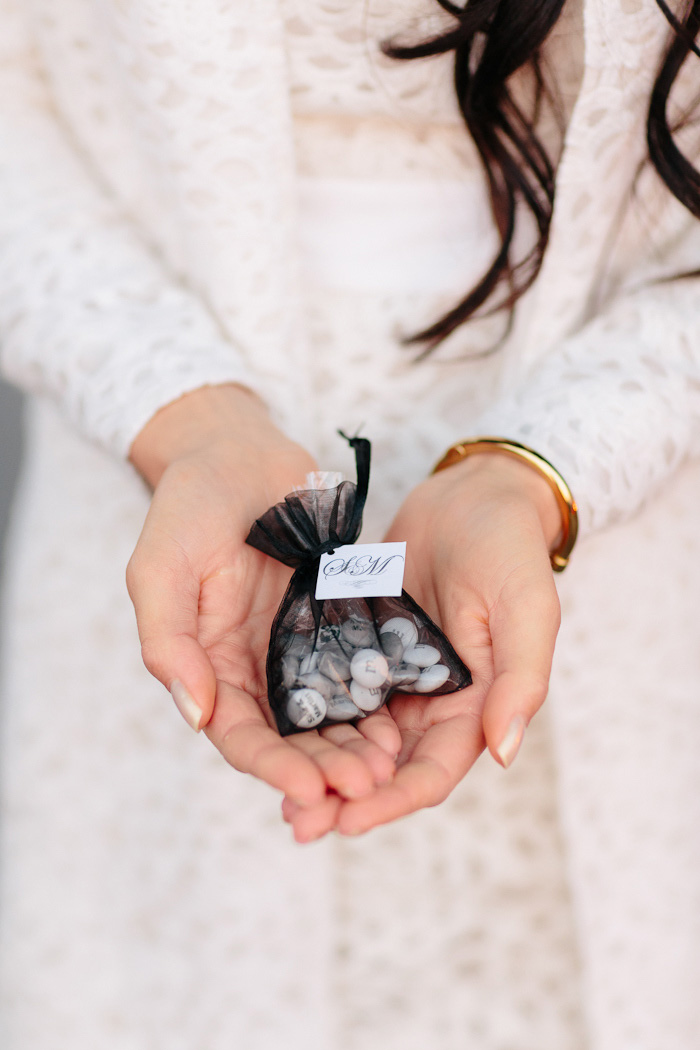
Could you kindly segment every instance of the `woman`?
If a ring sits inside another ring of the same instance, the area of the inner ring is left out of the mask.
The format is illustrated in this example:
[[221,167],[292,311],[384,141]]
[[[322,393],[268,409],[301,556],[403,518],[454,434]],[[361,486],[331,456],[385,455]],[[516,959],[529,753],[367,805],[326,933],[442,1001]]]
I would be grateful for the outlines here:
[[[452,95],[450,54],[422,63],[382,59],[376,44],[407,26],[414,41],[453,27],[459,10],[416,0],[408,11],[377,0],[364,13],[343,2],[197,6],[196,10],[157,3],[4,3],[3,349],[7,373],[35,393],[24,487],[18,504],[7,606],[5,906],[8,917],[2,958],[7,1046],[203,1046],[306,1046],[575,1047],[691,1047],[697,1023],[697,791],[695,540],[698,356],[690,338],[699,294],[695,280],[658,281],[698,266],[697,223],[643,162],[648,101],[672,31],[658,4],[593,1],[534,15],[560,95],[539,113],[538,136],[558,162],[556,206],[546,240],[547,167],[531,147],[535,230],[519,217],[511,262],[480,312],[416,365],[398,338],[430,327],[483,278],[507,235],[507,208],[491,222],[481,170]],[[475,673],[475,687],[440,705],[370,718],[362,734],[348,727],[279,744],[259,712],[259,659],[286,574],[241,543],[252,519],[301,480],[312,464],[351,466],[333,434],[360,425],[373,441],[374,467],[366,537],[409,540],[408,588],[437,616]],[[536,470],[497,455],[475,456],[425,481],[431,467],[456,440],[485,433],[522,441],[555,463],[576,495],[587,534],[562,585],[565,626],[552,681],[553,749],[545,719],[535,721],[509,777],[483,762],[461,781],[484,744],[507,766],[546,691],[559,611],[548,561],[562,524],[550,490]],[[300,856],[280,833],[274,797],[256,780],[238,777],[159,712],[159,695],[146,680],[121,575],[134,545],[128,577],[146,664],[228,761],[285,792],[284,812],[300,842],[341,831]],[[532,118],[537,81],[525,68],[512,79],[513,96]],[[509,5],[481,5],[492,40],[509,16],[527,40]],[[693,100],[691,63],[674,86],[676,105]],[[93,444],[73,434],[44,396],[56,397]],[[509,331],[504,333],[503,287],[518,301]],[[148,496],[138,473],[156,490],[140,537]],[[389,822],[365,841],[343,837]]]

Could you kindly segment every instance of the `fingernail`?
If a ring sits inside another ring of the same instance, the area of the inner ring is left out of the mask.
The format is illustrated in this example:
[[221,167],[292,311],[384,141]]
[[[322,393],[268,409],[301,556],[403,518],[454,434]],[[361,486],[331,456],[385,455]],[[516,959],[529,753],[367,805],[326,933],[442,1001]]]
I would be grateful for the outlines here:
[[195,732],[199,732],[200,730],[203,713],[181,681],[175,680],[171,683],[170,692],[176,706],[187,723]]
[[508,768],[516,757],[521,744],[526,726],[526,721],[524,717],[520,715],[516,715],[511,721],[507,731],[501,743],[496,751],[504,767]]
[[348,787],[344,789],[341,789],[342,795],[349,800],[358,800],[366,797],[372,793],[374,787],[370,787],[366,789],[358,789],[354,787]]
[[321,831],[310,834],[304,834],[296,837],[296,841],[298,844],[305,845],[313,843],[318,841],[324,837],[327,831]]

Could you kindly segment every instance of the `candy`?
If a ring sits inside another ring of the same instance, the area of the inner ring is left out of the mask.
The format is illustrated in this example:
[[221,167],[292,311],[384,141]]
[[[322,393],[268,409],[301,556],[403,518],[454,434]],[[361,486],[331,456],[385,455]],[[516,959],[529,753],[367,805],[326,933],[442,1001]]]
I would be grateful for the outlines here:
[[374,643],[376,638],[372,624],[367,620],[354,616],[352,616],[342,624],[340,631],[340,637],[342,641],[358,649],[370,647]]
[[405,647],[410,647],[415,645],[418,641],[418,631],[414,622],[408,618],[402,617],[393,617],[385,622],[380,628],[380,636],[386,633],[393,633],[398,635]]
[[294,685],[298,677],[300,666],[300,661],[298,656],[290,653],[282,657],[281,663],[283,683],[286,689],[291,689]]
[[350,666],[352,678],[361,685],[371,689],[382,685],[389,677],[389,667],[385,655],[373,649],[364,648],[354,654]]
[[318,671],[315,671],[305,675],[299,675],[298,680],[299,685],[317,691],[327,702],[335,691],[335,684]]
[[414,665],[402,663],[391,672],[391,684],[396,687],[403,690],[404,687],[412,685],[419,677],[421,669]]
[[385,691],[381,687],[369,688],[360,684],[357,680],[353,680],[350,684],[350,688],[351,696],[358,708],[364,711],[369,712],[376,710],[382,705]]
[[438,663],[440,659],[440,653],[438,649],[432,646],[423,644],[419,644],[408,648],[404,652],[404,661],[422,668],[426,668]]
[[328,701],[327,712],[327,717],[335,721],[348,721],[355,718],[363,717],[363,713],[350,698],[344,695],[338,695],[333,697]]
[[411,689],[414,693],[427,693],[439,688],[446,683],[450,676],[450,672],[448,668],[441,664],[434,664],[423,670]]
[[350,661],[342,652],[338,652],[334,650],[325,650],[320,655],[318,666],[318,671],[332,681],[337,682],[349,681],[351,677],[350,665]]
[[404,645],[400,636],[394,632],[383,632],[380,636],[380,643],[384,653],[391,661],[396,662],[400,661],[402,657],[404,649]]
[[340,629],[339,625],[331,624],[326,624],[320,628],[318,635],[318,646],[321,647],[333,642],[339,638],[340,633]]
[[419,634],[415,622],[407,617],[393,617],[381,625],[378,645],[374,624],[363,616],[351,615],[344,622],[324,624],[317,632],[315,649],[309,653],[308,638],[304,626],[300,625],[299,634],[289,633],[281,660],[282,682],[288,693],[287,712],[290,721],[300,729],[311,729],[327,722],[348,722],[362,718],[381,707],[392,688],[404,693],[431,693],[443,686],[450,677],[450,670],[439,662],[441,654],[435,646],[418,643]]
[[285,634],[284,655],[296,656],[299,660],[308,652],[308,644],[303,634],[292,633],[290,632]]
[[287,704],[287,714],[291,722],[300,728],[309,729],[320,724],[326,716],[327,707],[326,702],[321,694],[312,688],[303,688],[291,691]]
[[313,651],[302,658],[300,665],[299,673],[302,675],[308,674],[316,670],[318,665],[319,655],[317,651]]

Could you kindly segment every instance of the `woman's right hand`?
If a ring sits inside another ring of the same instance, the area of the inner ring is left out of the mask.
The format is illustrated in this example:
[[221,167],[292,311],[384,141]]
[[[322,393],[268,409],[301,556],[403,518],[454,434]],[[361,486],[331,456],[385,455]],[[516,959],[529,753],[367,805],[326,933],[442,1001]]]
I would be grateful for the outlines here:
[[202,728],[232,767],[260,778],[303,805],[337,807],[342,799],[360,798],[393,777],[400,740],[391,719],[383,711],[362,721],[360,730],[347,725],[280,738],[267,702],[265,665],[271,625],[292,571],[245,543],[251,524],[270,506],[282,499],[316,467],[312,457],[273,426],[262,402],[245,389],[232,384],[198,389],[159,411],[135,439],[129,458],[155,492],[142,532],[127,569],[127,587],[134,604],[145,667],[170,690],[183,716],[195,730]]

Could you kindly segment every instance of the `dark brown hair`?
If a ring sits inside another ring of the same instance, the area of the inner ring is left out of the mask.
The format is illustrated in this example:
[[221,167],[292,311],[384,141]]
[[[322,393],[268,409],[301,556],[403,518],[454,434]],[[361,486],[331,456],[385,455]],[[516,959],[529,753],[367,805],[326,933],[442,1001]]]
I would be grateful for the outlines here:
[[[542,265],[553,211],[557,158],[550,157],[535,129],[542,106],[548,104],[557,112],[556,92],[545,76],[541,59],[542,46],[561,14],[566,0],[468,0],[464,7],[447,0],[435,0],[453,23],[433,38],[416,44],[385,43],[383,49],[388,56],[404,60],[454,52],[454,85],[461,114],[478,151],[487,181],[492,211],[501,245],[490,267],[459,303],[432,325],[406,341],[425,344],[424,356],[478,311],[481,316],[504,309],[511,320],[516,301],[532,285]],[[673,138],[679,126],[669,126],[667,108],[670,90],[688,54],[700,55],[695,41],[700,29],[700,0],[687,0],[680,18],[673,14],[664,0],[655,0],[673,31],[652,90],[647,123],[649,159],[672,194],[695,216],[700,218],[700,174],[681,152]],[[523,259],[513,259],[513,242],[521,203],[528,210],[536,225],[536,240]],[[509,80],[518,70],[530,74],[533,86],[532,99],[527,112],[511,91]]]

